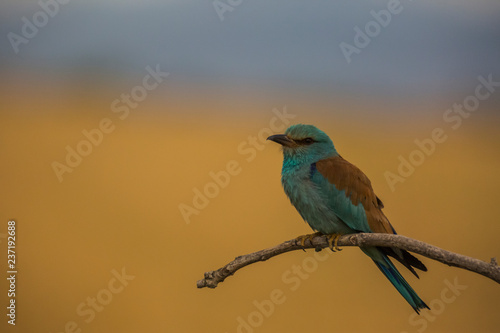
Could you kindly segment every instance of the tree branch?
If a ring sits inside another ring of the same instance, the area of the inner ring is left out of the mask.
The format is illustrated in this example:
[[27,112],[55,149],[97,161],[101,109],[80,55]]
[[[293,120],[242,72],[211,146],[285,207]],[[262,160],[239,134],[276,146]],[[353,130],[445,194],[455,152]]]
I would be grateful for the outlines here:
[[[339,246],[354,246],[363,247],[370,246],[395,247],[419,254],[442,263],[471,271],[487,277],[495,281],[500,284],[500,266],[496,263],[496,258],[492,258],[490,263],[477,259],[451,252],[420,241],[399,235],[376,233],[359,233],[357,234],[345,235],[339,238],[338,243]],[[310,241],[307,240],[303,248],[295,239],[287,241],[274,247],[238,257],[229,263],[215,271],[205,272],[204,279],[197,281],[197,287],[202,288],[206,287],[213,288],[240,269],[256,262],[265,261],[275,256],[292,251],[313,248],[319,251],[324,248],[328,247],[328,236],[316,236]]]

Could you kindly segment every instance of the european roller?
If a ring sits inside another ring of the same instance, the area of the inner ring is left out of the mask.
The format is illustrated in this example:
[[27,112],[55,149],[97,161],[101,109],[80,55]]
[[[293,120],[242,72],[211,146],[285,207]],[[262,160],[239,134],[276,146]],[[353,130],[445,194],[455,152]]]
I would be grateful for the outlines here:
[[[285,192],[301,216],[313,230],[325,235],[330,235],[329,240],[330,247],[333,251],[333,240],[337,249],[337,240],[340,235],[358,233],[382,233],[397,234],[382,210],[384,204],[375,194],[370,181],[362,171],[341,157],[336,150],[332,141],[324,132],[311,125],[296,124],[288,128],[284,134],[274,135],[267,138],[283,146],[282,184]],[[376,265],[417,313],[427,306],[402,276],[388,257],[392,256],[419,278],[414,268],[427,272],[425,265],[408,252],[400,249],[387,247],[362,247],[361,250],[373,260]],[[319,233],[299,237],[303,245],[305,240],[313,237]]]

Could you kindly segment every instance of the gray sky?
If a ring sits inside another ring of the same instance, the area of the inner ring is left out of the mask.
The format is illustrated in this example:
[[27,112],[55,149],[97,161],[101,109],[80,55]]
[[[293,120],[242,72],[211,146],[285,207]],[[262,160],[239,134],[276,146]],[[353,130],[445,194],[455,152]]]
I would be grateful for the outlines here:
[[[19,44],[19,53],[15,53],[8,37],[9,32],[22,36],[23,16],[33,23],[33,15],[43,10],[36,1],[3,1],[0,5],[0,68],[41,68],[55,73],[90,67],[109,74],[126,74],[142,71],[148,65],[160,64],[179,79],[206,82],[282,85],[317,87],[347,92],[361,88],[368,93],[427,94],[437,91],[443,92],[466,91],[475,86],[477,76],[491,74],[500,78],[500,1],[416,1],[402,0],[385,27],[378,23],[371,11],[387,13],[389,1],[356,2],[352,1],[234,0],[231,8],[219,15],[212,1],[175,0],[171,1],[94,1],[86,2],[73,0],[59,7],[57,11],[27,44]],[[339,45],[343,43],[355,46],[355,26],[364,31],[367,24],[373,29],[369,43],[351,55],[349,64]]]

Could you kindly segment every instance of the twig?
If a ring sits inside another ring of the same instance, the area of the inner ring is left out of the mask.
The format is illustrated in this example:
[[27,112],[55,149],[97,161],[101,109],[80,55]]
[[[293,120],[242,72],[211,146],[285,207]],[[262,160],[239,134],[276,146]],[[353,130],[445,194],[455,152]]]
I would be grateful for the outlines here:
[[[481,260],[444,250],[429,244],[413,239],[404,236],[398,235],[375,233],[358,233],[360,234],[344,235],[338,241],[338,246],[359,246],[357,247],[370,246],[395,247],[419,254],[442,263],[471,271],[487,277],[495,281],[500,284],[500,266],[497,265],[496,260],[492,260],[488,263]],[[310,241],[306,241],[304,247],[297,243],[296,239],[290,240],[276,246],[256,252],[238,257],[229,263],[215,271],[205,272],[204,279],[197,281],[197,288],[216,288],[218,284],[245,266],[261,261],[265,261],[275,256],[288,252],[297,250],[314,248],[318,251],[329,246],[327,236],[317,236]]]

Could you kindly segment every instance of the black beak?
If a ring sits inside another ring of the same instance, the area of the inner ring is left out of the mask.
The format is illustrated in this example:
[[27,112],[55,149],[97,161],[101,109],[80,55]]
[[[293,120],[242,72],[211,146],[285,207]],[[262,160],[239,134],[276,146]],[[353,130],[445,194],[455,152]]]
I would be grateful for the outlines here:
[[273,135],[268,137],[267,140],[270,140],[275,142],[283,146],[287,147],[291,147],[296,146],[296,143],[286,135],[284,134],[276,134],[278,135]]

